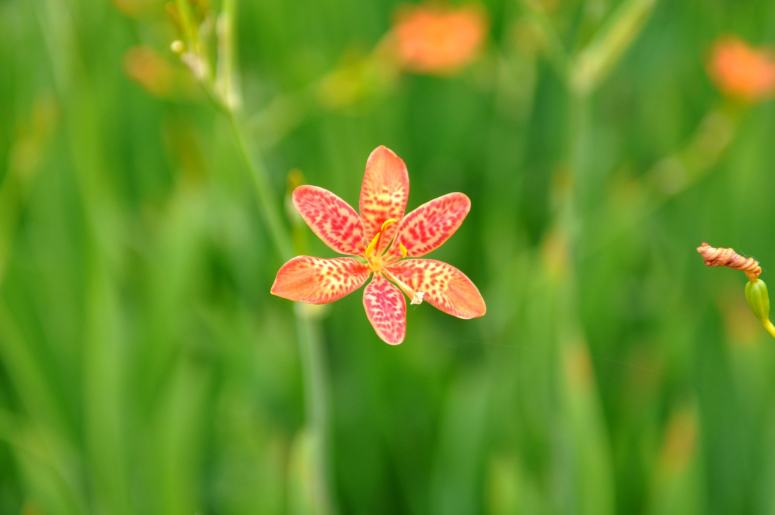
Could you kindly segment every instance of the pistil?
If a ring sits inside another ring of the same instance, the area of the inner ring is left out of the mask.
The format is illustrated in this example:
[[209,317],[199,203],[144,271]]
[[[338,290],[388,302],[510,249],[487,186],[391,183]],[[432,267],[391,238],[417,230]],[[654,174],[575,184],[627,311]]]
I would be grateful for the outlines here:
[[391,273],[386,270],[383,270],[383,274],[392,282],[405,294],[410,298],[410,304],[414,305],[418,305],[422,303],[424,299],[425,292],[421,291],[417,291],[413,289],[406,284]]
[[[393,283],[406,295],[410,298],[410,304],[422,304],[426,292],[416,291],[385,269],[385,265],[393,262],[397,260],[395,256],[388,255],[387,259],[383,259],[385,253],[378,253],[379,246],[383,234],[386,229],[398,221],[392,217],[384,222],[365,250],[363,254],[371,271],[376,274],[382,274]],[[408,254],[406,247],[400,243],[400,250],[401,258],[405,258]]]

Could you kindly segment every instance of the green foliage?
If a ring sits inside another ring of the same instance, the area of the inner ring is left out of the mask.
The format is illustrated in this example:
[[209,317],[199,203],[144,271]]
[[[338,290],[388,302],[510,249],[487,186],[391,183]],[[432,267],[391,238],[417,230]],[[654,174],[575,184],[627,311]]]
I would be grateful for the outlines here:
[[[410,306],[406,342],[397,348],[380,343],[367,322],[358,292],[318,314],[328,371],[330,435],[314,434],[305,417],[304,371],[291,304],[267,293],[282,259],[276,252],[229,120],[212,107],[168,45],[177,35],[160,0],[0,0],[0,510],[0,514],[233,514],[320,513],[313,466],[318,448],[328,448],[332,509],[352,514],[746,514],[774,512],[775,443],[775,349],[741,295],[741,274],[705,269],[693,248],[704,239],[758,258],[766,274],[775,267],[772,239],[775,103],[742,106],[723,98],[706,77],[706,63],[713,40],[730,32],[756,43],[775,43],[775,4],[765,0],[699,2],[487,0],[491,28],[484,55],[460,74],[444,77],[397,74],[369,60],[393,19],[397,1],[320,0],[236,2],[238,83],[219,86],[242,94],[248,156],[262,154],[274,200],[282,206],[289,171],[299,168],[309,183],[327,187],[355,205],[367,154],[382,143],[406,160],[412,181],[410,207],[453,190],[469,194],[473,210],[459,232],[433,256],[456,264],[478,284],[489,306],[485,318],[469,321],[453,319],[427,305]],[[330,256],[328,249],[299,231],[289,240],[309,243],[309,254]],[[129,50],[140,45],[155,50],[158,61],[135,62]],[[142,88],[132,74],[158,81]]]

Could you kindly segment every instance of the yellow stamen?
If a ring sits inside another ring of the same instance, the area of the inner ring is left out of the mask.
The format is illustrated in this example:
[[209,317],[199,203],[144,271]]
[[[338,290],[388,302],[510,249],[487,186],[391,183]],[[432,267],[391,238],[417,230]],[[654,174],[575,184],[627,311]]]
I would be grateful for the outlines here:
[[364,255],[368,257],[372,255],[373,254],[379,239],[381,233],[377,233],[373,238],[368,246],[364,252]]
[[406,258],[408,254],[408,249],[403,245],[404,244],[399,242],[399,247],[402,258]]
[[385,230],[390,226],[398,222],[398,220],[394,218],[391,218],[384,221],[380,229],[377,233],[373,238],[365,250],[364,255],[368,257],[373,255],[380,241],[382,235]]
[[380,231],[381,233],[385,230],[391,225],[395,224],[398,220],[394,218],[390,218],[386,220],[385,220],[382,225]]

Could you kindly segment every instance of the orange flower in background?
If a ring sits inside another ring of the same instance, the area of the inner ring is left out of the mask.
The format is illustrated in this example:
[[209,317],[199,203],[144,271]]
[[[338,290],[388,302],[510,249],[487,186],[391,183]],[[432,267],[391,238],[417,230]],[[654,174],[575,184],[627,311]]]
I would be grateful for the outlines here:
[[751,47],[747,43],[736,37],[727,37],[717,42],[713,50],[709,68],[709,73],[716,84],[724,93],[750,101],[760,100],[770,97],[775,90],[775,58],[770,51]]
[[299,186],[293,191],[292,200],[297,210],[315,234],[332,249],[348,256],[329,259],[309,256],[298,256],[285,263],[278,272],[270,293],[290,300],[318,304],[333,302],[359,289],[373,274],[373,278],[364,290],[363,303],[368,319],[379,337],[388,344],[397,345],[403,341],[406,328],[406,294],[414,305],[425,301],[442,311],[463,320],[483,316],[487,308],[477,288],[465,274],[451,265],[433,259],[404,259],[424,256],[439,247],[456,232],[469,212],[470,200],[463,193],[450,193],[427,202],[405,216],[409,190],[408,170],[401,158],[382,145],[373,151],[367,161],[360,194],[359,214],[346,202],[328,190],[314,186]]
[[477,55],[482,45],[487,25],[485,15],[481,9],[473,5],[461,7],[447,7],[432,5],[406,6],[399,9],[393,31],[396,56],[401,66],[410,71],[422,73],[439,74],[451,73],[470,63]]

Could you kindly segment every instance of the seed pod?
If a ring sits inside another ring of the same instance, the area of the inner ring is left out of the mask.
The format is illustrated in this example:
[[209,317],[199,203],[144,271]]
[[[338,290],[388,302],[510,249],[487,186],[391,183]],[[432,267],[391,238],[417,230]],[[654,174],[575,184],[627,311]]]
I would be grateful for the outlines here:
[[755,279],[757,280],[748,282],[745,287],[745,294],[747,302],[756,316],[763,322],[769,320],[770,304],[767,286],[761,279]]

